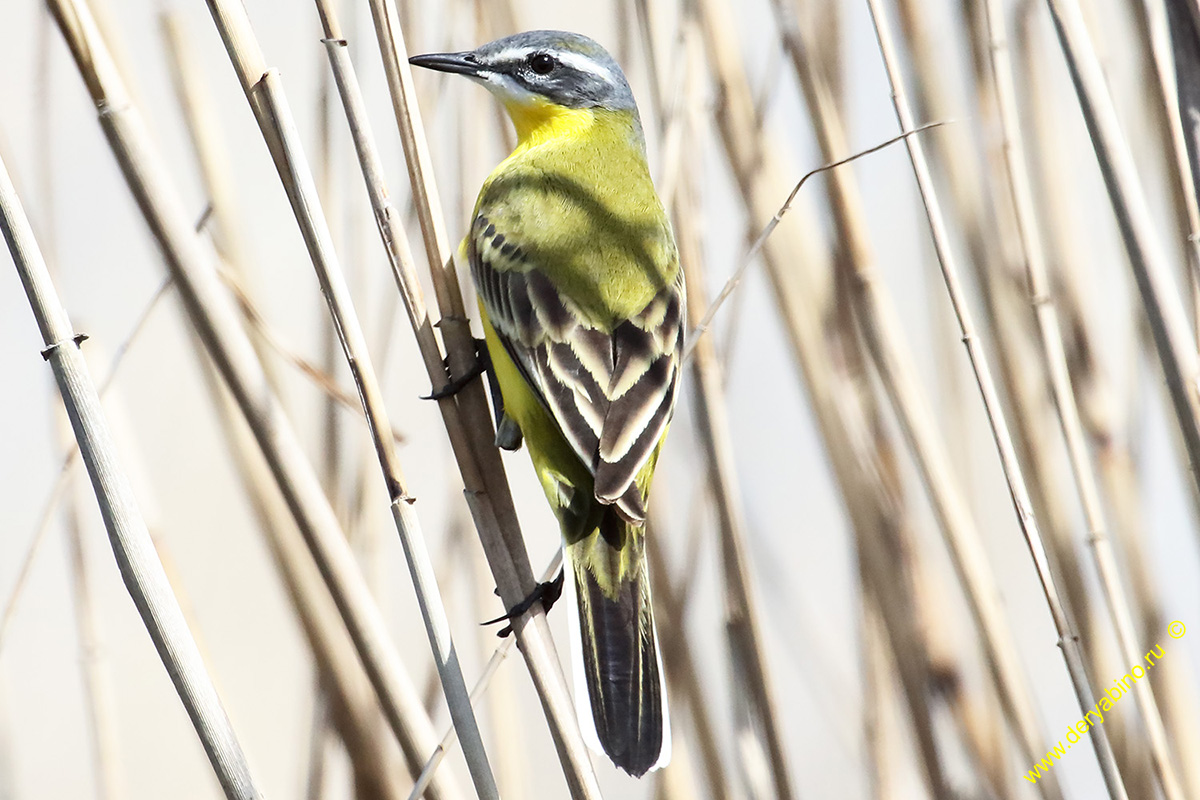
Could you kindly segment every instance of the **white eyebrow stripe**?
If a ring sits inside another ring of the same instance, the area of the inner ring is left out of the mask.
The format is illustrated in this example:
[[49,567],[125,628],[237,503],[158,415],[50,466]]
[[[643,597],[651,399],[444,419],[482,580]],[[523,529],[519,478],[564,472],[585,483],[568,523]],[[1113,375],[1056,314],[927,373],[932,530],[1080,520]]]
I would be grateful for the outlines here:
[[570,52],[556,52],[552,54],[563,64],[585,72],[589,72],[602,78],[609,83],[615,83],[612,72],[605,66],[588,57],[581,54]]
[[496,64],[500,64],[511,61],[521,61],[538,52],[545,52],[564,64],[580,71],[587,72],[602,78],[609,83],[616,83],[612,72],[606,67],[586,55],[550,48],[525,46],[521,47],[511,47],[490,56],[489,61]]

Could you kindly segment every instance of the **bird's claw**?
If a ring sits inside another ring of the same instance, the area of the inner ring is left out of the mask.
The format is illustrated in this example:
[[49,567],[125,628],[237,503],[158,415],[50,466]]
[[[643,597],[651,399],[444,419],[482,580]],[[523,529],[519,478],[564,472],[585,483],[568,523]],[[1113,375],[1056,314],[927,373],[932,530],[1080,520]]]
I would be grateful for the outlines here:
[[506,613],[494,619],[483,622],[484,626],[506,621],[510,623],[496,633],[499,637],[505,638],[513,633],[511,622],[517,619],[527,612],[536,602],[542,602],[543,610],[547,613],[562,594],[564,582],[564,574],[561,567],[558,574],[552,581],[539,583],[529,595]]
[[[441,400],[456,395],[470,383],[490,368],[490,359],[485,344],[482,340],[475,340],[476,348],[476,358],[474,363],[463,376],[451,377],[443,387],[433,390],[428,396],[422,396],[422,399],[433,400]],[[448,373],[449,371],[448,358],[443,361]]]

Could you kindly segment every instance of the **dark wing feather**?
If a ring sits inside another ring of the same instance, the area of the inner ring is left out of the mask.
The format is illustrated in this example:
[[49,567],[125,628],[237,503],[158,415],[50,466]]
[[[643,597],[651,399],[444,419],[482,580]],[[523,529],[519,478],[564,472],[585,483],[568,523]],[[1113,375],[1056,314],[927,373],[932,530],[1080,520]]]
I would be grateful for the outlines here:
[[651,456],[670,419],[678,383],[683,349],[684,293],[682,271],[636,315],[606,330],[586,318],[555,286],[512,238],[499,231],[485,216],[479,216],[467,244],[473,280],[492,323],[508,354],[558,425],[563,436],[595,478],[595,495],[602,503],[613,504],[627,521],[637,524],[644,521],[646,511],[636,477]]

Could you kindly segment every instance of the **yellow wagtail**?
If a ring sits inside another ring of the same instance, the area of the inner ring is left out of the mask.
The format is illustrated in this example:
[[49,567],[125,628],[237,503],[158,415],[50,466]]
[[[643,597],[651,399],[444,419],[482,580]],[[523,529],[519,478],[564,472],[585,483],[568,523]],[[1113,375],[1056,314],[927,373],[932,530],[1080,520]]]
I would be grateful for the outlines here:
[[640,776],[670,760],[670,730],[660,654],[653,619],[644,540],[647,494],[674,407],[683,351],[684,285],[671,228],[648,171],[643,133],[635,101],[621,68],[599,44],[579,34],[536,30],[500,39],[468,52],[415,56],[411,64],[467,76],[486,87],[505,105],[519,136],[517,147],[489,176],[480,192],[471,229],[463,244],[477,291],[492,373],[503,395],[496,444],[514,450],[523,438],[565,541],[567,581],[577,598],[578,616],[571,615],[577,706],[586,741],[632,775]]

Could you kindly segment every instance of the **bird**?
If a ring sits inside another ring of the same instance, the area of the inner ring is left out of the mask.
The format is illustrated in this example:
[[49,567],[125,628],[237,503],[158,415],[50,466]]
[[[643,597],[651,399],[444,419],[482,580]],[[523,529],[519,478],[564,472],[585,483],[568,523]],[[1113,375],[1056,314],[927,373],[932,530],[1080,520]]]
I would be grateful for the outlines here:
[[641,120],[629,83],[615,59],[595,40],[573,32],[539,30],[510,35],[468,51],[413,56],[412,65],[468,77],[488,89],[507,110],[518,138],[515,148],[484,181],[460,253],[469,265],[477,296],[492,381],[500,387],[496,444],[511,451],[523,441],[562,533],[567,588],[576,598],[576,614],[568,612],[575,677],[575,703],[585,741],[629,774],[638,778],[670,761],[670,726],[661,650],[654,621],[646,547],[647,503],[654,471],[674,410],[684,352],[685,285],[671,224],[651,178]]

